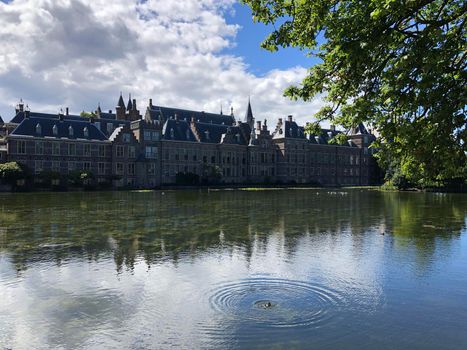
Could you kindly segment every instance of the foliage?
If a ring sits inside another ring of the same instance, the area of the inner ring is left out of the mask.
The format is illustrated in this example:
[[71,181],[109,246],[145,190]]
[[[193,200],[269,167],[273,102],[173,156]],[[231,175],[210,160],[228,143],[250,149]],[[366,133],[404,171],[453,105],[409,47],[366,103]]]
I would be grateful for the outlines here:
[[176,174],[176,184],[183,185],[197,185],[199,182],[199,175],[189,172],[183,173],[185,172],[180,172]]
[[80,114],[81,117],[88,118],[94,118],[98,115],[94,112],[88,112],[82,111]]
[[25,171],[23,166],[16,162],[10,162],[6,163],[0,164],[0,180],[5,183],[10,185],[15,186],[18,180],[21,180],[26,178],[26,171]]
[[311,67],[300,85],[289,87],[285,92],[286,96],[307,101],[320,94],[325,94],[327,103],[315,116],[317,122],[308,124],[308,131],[314,133],[318,131],[317,123],[324,120],[349,128],[361,122],[365,122],[377,130],[380,135],[375,146],[379,147],[380,164],[388,165],[386,159],[391,158],[397,163],[398,173],[417,185],[448,181],[455,178],[466,178],[465,165],[467,161],[466,98],[467,35],[466,30],[467,2],[459,0],[371,0],[363,2],[316,0],[243,0],[253,11],[254,20],[270,25],[274,25],[274,29],[261,45],[265,48],[274,52],[280,47],[297,47],[318,58],[321,62]]
[[68,182],[73,186],[80,187],[78,186],[83,186],[83,184],[87,184],[94,179],[94,175],[93,173],[89,171],[80,170],[76,170],[71,172],[68,174]]
[[223,175],[222,170],[219,166],[215,165],[210,165],[204,164],[203,167],[203,171],[202,182],[208,184],[216,184],[220,182],[222,178]]

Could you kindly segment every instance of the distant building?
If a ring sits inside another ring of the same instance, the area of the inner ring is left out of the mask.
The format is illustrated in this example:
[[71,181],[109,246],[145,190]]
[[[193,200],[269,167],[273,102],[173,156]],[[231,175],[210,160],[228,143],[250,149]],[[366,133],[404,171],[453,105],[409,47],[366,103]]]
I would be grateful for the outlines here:
[[268,129],[267,121],[255,121],[249,100],[244,121],[236,121],[232,110],[230,114],[202,112],[153,105],[151,99],[144,115],[139,114],[135,99],[129,98],[126,106],[121,95],[115,111],[102,112],[100,105],[90,118],[69,114],[68,109],[63,113],[51,114],[31,112],[22,101],[16,107],[14,117],[7,123],[0,119],[0,162],[16,161],[25,164],[36,174],[46,171],[55,171],[65,175],[78,169],[94,173],[97,182],[111,182],[116,187],[148,188],[177,182],[177,174],[194,174],[203,180],[213,168],[220,172],[222,182],[235,184],[250,183],[310,183],[326,185],[367,185],[371,183],[374,162],[369,147],[374,138],[362,124],[351,130],[346,145],[329,144],[329,140],[340,132],[333,129],[323,129],[320,135],[309,135],[289,116],[284,120],[280,118],[273,132]]

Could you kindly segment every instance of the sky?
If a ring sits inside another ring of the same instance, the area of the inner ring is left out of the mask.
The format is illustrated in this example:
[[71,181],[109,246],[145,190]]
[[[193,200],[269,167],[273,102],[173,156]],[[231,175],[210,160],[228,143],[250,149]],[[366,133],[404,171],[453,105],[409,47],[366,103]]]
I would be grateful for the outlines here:
[[305,75],[307,67],[316,63],[297,49],[285,49],[272,53],[260,48],[260,44],[271,28],[252,22],[250,9],[234,0],[112,0],[0,0],[0,114],[6,122],[14,116],[14,107],[21,97],[32,111],[56,113],[62,108],[69,107],[71,113],[96,110],[98,103],[103,110],[114,109],[121,91],[126,101],[129,94],[136,99],[138,107],[143,114],[151,97],[154,104],[180,108],[220,112],[221,105],[225,113],[233,107],[236,118],[244,118],[249,96],[256,119],[267,119],[271,122],[291,114],[301,123],[307,122],[323,103],[320,97],[308,102],[292,101],[282,96],[285,87],[300,82]]

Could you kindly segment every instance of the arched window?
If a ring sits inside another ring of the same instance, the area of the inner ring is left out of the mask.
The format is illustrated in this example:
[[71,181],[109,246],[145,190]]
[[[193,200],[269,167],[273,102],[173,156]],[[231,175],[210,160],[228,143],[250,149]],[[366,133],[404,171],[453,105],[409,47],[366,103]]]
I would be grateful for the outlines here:
[[88,127],[84,127],[83,131],[84,137],[88,138],[89,136],[89,132]]
[[58,129],[57,125],[54,125],[52,129],[54,137],[55,136],[59,135],[58,134]]
[[172,127],[170,130],[170,136],[173,140],[174,136],[174,131]]
[[69,137],[73,137],[74,135],[74,131],[72,126],[70,125],[68,129],[69,135]]
[[42,133],[42,129],[40,124],[38,123],[36,126],[36,134],[40,135]]

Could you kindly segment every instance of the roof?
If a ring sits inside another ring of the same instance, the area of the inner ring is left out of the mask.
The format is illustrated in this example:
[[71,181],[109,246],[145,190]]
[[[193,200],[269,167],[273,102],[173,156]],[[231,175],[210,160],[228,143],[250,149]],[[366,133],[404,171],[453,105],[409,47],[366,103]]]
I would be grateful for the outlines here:
[[165,107],[159,106],[151,106],[153,107],[148,109],[151,120],[156,120],[165,121],[175,117],[177,113],[179,120],[184,120],[190,122],[193,117],[198,122],[205,123],[209,123],[223,125],[233,125],[235,121],[233,117],[229,115],[218,114],[214,113],[207,113],[203,111],[196,111],[174,108]]
[[1,116],[0,117],[0,124],[4,124],[4,122]]
[[[65,120],[61,121],[59,120],[31,117],[23,120],[13,131],[10,135],[58,138],[75,139],[84,139],[98,141],[104,141],[108,139],[96,126],[96,125],[88,121]],[[55,135],[54,131],[54,126],[57,131]],[[89,133],[86,137],[85,130]],[[40,134],[38,131],[38,126],[40,130]],[[70,134],[70,130],[72,130],[72,134]]]
[[190,123],[184,120],[168,119],[163,127],[162,134],[162,139],[167,140],[185,141],[189,141],[196,142],[197,140],[190,127]]

